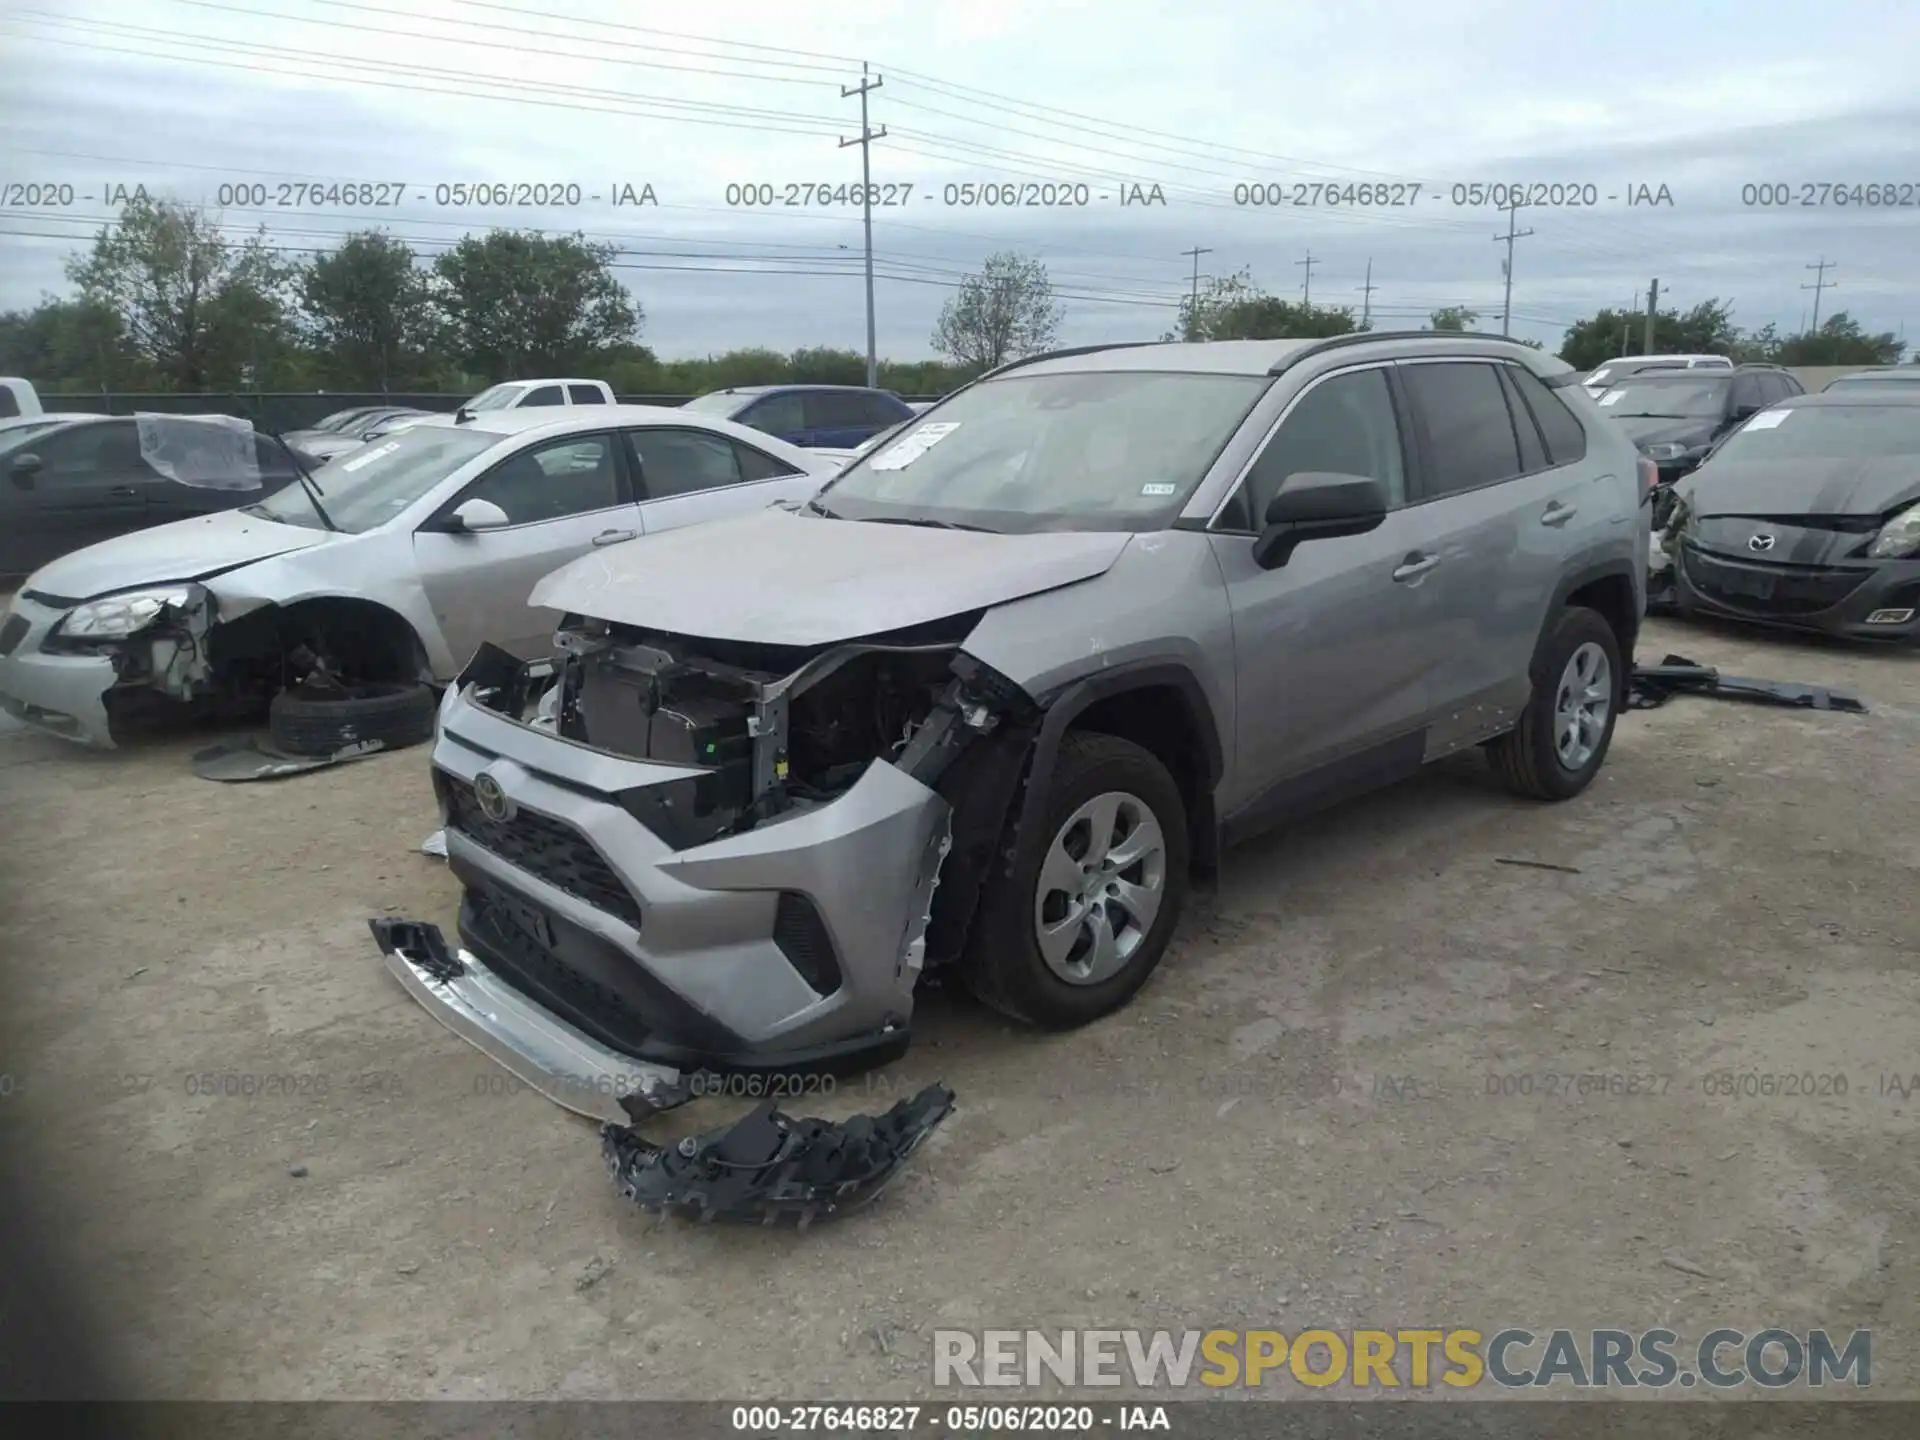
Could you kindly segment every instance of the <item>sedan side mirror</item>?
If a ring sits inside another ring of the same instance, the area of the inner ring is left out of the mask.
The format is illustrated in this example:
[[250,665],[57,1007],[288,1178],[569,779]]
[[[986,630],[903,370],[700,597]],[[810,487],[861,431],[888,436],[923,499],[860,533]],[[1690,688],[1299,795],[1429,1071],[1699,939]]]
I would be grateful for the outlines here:
[[15,457],[8,468],[10,477],[14,485],[22,489],[32,489],[35,485],[35,478],[42,468],[42,462],[39,456],[33,453],[25,453]]
[[1308,540],[1362,534],[1381,525],[1389,508],[1385,486],[1371,478],[1332,472],[1302,472],[1290,476],[1266,508],[1265,527],[1254,543],[1253,558],[1264,570],[1284,567],[1297,545]]
[[501,507],[492,502],[477,498],[467,500],[454,509],[447,517],[447,527],[450,532],[458,534],[476,533],[503,528],[511,523],[509,516]]

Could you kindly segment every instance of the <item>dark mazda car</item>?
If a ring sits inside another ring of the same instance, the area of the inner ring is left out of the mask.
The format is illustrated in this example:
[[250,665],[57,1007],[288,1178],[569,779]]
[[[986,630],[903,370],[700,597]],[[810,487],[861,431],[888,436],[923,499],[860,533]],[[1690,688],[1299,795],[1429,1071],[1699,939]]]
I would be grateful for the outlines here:
[[1766,409],[1725,440],[1705,463],[1678,485],[1666,545],[1675,558],[1679,610],[1867,639],[1920,641],[1920,392],[1920,387],[1888,386],[1882,391],[1802,395]]

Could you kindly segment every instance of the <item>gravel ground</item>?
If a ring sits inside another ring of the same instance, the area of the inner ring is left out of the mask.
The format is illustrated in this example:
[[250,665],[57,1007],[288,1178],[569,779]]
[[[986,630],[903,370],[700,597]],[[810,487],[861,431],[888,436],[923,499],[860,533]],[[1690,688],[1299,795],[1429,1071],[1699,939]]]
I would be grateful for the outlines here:
[[[1122,1015],[1071,1036],[1035,1037],[944,993],[924,999],[914,1051],[885,1075],[843,1083],[820,1113],[875,1109],[935,1078],[955,1087],[960,1106],[873,1212],[801,1235],[659,1223],[619,1201],[600,1167],[593,1128],[526,1092],[419,1010],[380,965],[365,920],[386,912],[452,923],[457,893],[442,864],[413,852],[436,823],[422,750],[273,784],[223,787],[193,778],[185,761],[205,737],[168,737],[102,756],[15,731],[0,736],[0,918],[4,920],[6,1154],[59,1216],[58,1238],[139,1393],[169,1398],[915,1397],[931,1391],[932,1332],[939,1327],[1671,1327],[1692,1340],[1716,1325],[1874,1330],[1874,1393],[1920,1397],[1912,1346],[1920,1327],[1919,1081],[1920,658],[1653,623],[1641,658],[1677,650],[1734,672],[1849,686],[1869,699],[1871,716],[1821,715],[1687,699],[1623,718],[1606,771],[1581,800],[1545,807],[1504,797],[1472,757],[1230,856],[1218,894],[1191,916],[1155,982]],[[665,1134],[710,1126],[745,1108],[711,1101],[666,1118]],[[1620,1075],[1617,1092],[1557,1094],[1556,1076]]]

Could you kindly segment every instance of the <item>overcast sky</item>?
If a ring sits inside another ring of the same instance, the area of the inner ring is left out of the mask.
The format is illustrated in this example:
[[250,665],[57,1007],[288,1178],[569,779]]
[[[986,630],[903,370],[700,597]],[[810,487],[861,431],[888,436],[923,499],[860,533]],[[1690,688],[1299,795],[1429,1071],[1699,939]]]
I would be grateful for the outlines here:
[[[66,290],[61,261],[111,214],[111,184],[217,205],[236,235],[260,224],[293,251],[379,224],[428,253],[491,224],[583,233],[621,245],[620,274],[646,312],[643,340],[669,358],[751,345],[865,347],[859,204],[788,205],[788,186],[826,190],[860,180],[859,101],[841,96],[872,65],[873,179],[911,197],[873,213],[879,352],[918,359],[953,284],[998,248],[1044,259],[1066,308],[1065,343],[1158,336],[1191,281],[1195,245],[1202,276],[1248,268],[1267,291],[1359,307],[1370,261],[1374,323],[1419,325],[1435,306],[1464,303],[1498,329],[1507,216],[1490,202],[1454,204],[1456,184],[1552,185],[1595,206],[1545,204],[1519,212],[1512,292],[1513,333],[1556,346],[1567,323],[1604,305],[1625,306],[1657,276],[1664,304],[1729,298],[1743,327],[1803,325],[1826,259],[1822,314],[1845,309],[1870,329],[1920,332],[1920,5],[1907,0],[1548,3],[1537,0],[1180,0],[974,0],[940,7],[921,0],[711,0],[699,5],[591,0],[5,0],[0,25],[0,309]],[[947,203],[947,186],[969,181],[1084,186],[1087,204],[1002,210]],[[464,209],[439,187],[499,183],[578,187],[578,205]],[[1804,185],[1904,186],[1905,209],[1799,203]],[[380,194],[302,201],[297,184],[389,183],[402,203],[379,205]],[[1336,208],[1291,203],[1312,184],[1382,188]],[[1235,185],[1273,186],[1279,207],[1236,204]],[[772,186],[775,205],[741,206],[728,186]],[[1757,205],[1757,185],[1781,186],[1792,205]],[[1165,203],[1121,205],[1121,196],[1158,186]],[[1672,203],[1629,205],[1640,186]],[[621,187],[658,202],[615,206]]]

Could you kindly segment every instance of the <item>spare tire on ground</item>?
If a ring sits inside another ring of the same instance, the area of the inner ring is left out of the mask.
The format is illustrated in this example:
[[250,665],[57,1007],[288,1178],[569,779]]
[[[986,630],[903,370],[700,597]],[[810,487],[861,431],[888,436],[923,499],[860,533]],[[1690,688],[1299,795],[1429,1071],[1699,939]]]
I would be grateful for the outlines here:
[[310,756],[332,755],[345,748],[376,743],[380,749],[400,749],[429,740],[433,736],[437,711],[435,692],[425,684],[376,683],[355,685],[299,685],[276,694],[269,708],[270,746],[289,755]]

